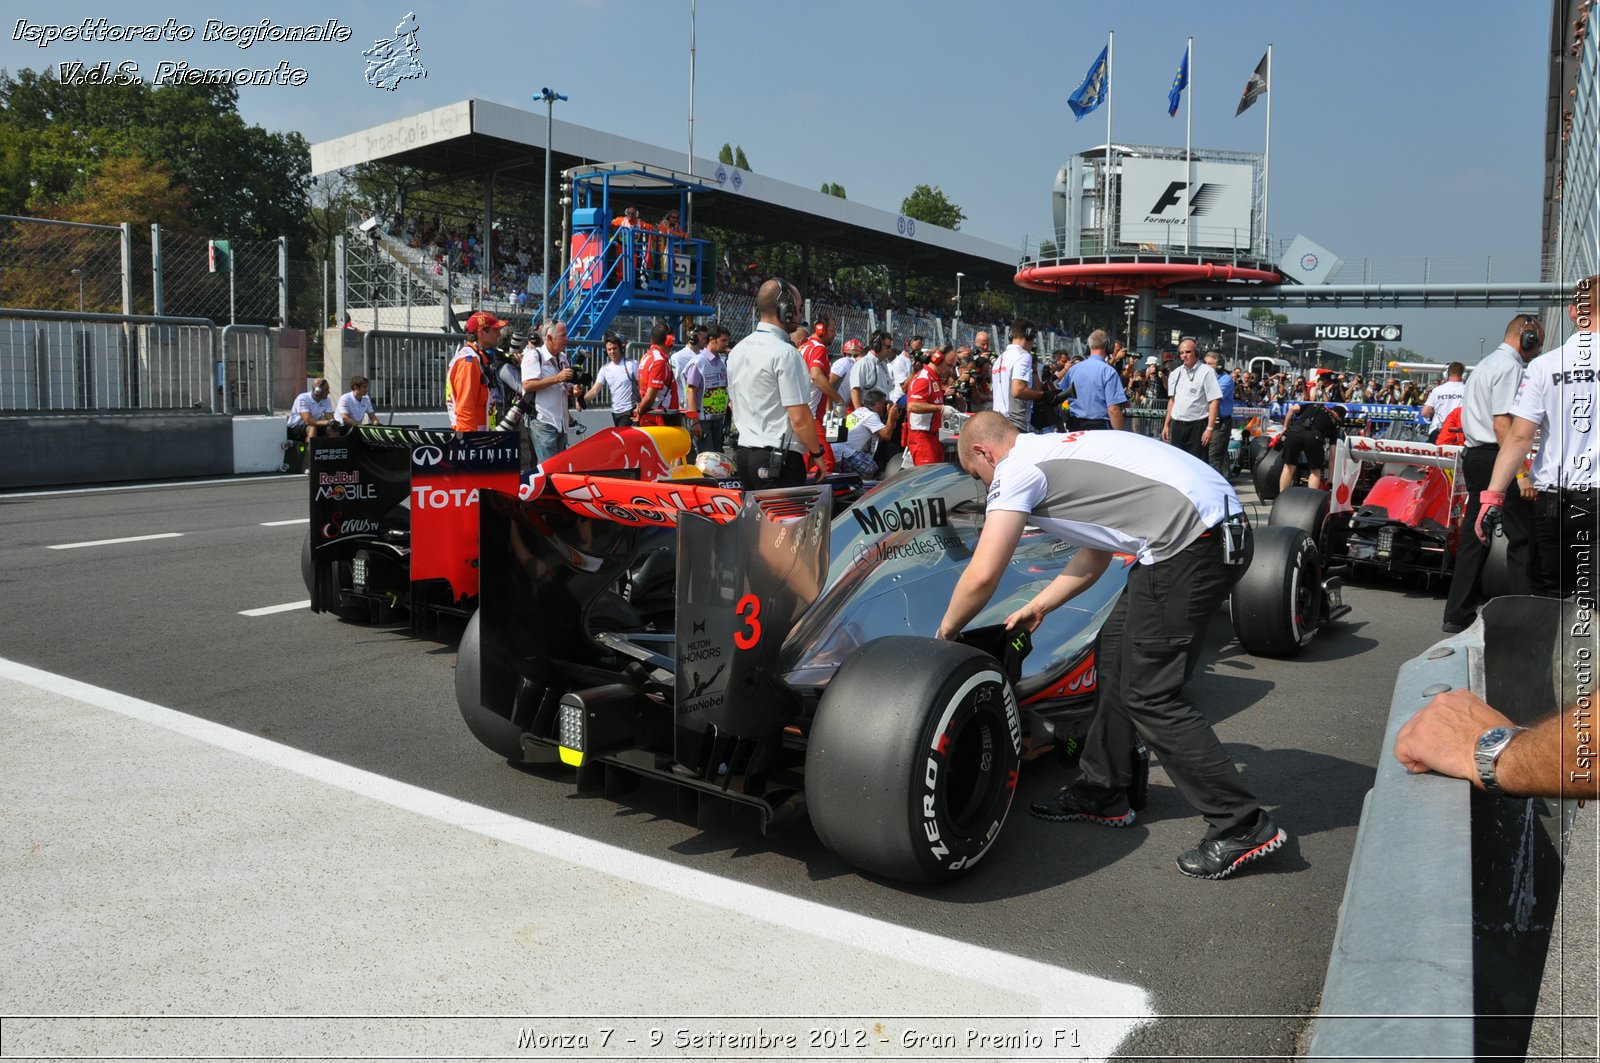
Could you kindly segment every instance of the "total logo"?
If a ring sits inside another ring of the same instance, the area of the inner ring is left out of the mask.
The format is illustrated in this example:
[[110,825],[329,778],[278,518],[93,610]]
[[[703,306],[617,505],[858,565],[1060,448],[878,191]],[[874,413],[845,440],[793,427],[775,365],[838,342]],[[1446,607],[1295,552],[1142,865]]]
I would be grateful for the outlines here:
[[420,510],[431,509],[444,509],[477,506],[479,502],[479,488],[456,488],[450,489],[425,486],[412,487],[413,507]]

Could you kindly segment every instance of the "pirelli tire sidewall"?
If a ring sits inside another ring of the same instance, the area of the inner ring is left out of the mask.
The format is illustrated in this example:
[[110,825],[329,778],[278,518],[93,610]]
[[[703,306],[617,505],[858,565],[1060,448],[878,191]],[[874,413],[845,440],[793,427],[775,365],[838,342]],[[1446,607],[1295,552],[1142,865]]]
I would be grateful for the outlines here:
[[459,710],[469,730],[485,747],[508,760],[520,761],[522,757],[522,729],[482,704],[481,691],[480,612],[475,611],[464,629],[456,659],[455,691]]
[[874,641],[850,658],[831,681],[822,699],[807,742],[806,799],[813,827],[827,848],[864,871],[903,881],[932,882],[956,878],[986,856],[999,837],[1014,796],[1020,759],[1021,717],[1015,694],[1000,665],[989,655],[962,644],[915,637],[894,637]]
[[1294,656],[1313,638],[1321,623],[1323,598],[1321,584],[1321,556],[1315,543],[1300,528],[1269,525],[1254,530],[1254,555],[1248,568],[1230,595],[1230,614],[1238,641],[1248,653],[1264,656]]
[[1294,485],[1280,494],[1273,502],[1268,519],[1268,525],[1298,528],[1303,531],[1317,544],[1323,543],[1323,530],[1329,514],[1331,499],[1329,491]]
[[1271,501],[1277,498],[1280,490],[1280,482],[1284,459],[1284,452],[1281,447],[1277,449],[1265,449],[1252,466],[1252,481],[1258,497],[1264,501]]

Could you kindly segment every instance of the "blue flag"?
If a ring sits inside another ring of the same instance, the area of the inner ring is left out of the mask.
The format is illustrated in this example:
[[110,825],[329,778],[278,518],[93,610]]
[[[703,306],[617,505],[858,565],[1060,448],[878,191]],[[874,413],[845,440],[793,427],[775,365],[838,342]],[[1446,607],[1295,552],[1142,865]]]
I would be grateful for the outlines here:
[[1169,93],[1169,117],[1174,117],[1179,108],[1183,91],[1188,86],[1189,74],[1189,54],[1187,46],[1184,56]]
[[1068,98],[1069,106],[1078,120],[1095,110],[1105,101],[1108,89],[1108,45],[1101,52],[1089,69],[1083,81],[1076,91]]

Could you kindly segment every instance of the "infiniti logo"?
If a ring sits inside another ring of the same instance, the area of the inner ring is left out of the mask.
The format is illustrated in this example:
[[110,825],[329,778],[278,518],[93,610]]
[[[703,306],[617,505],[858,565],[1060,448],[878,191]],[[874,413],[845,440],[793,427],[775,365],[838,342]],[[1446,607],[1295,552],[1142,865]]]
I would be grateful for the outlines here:
[[443,459],[443,453],[440,447],[429,445],[413,448],[413,462],[420,465],[437,466]]

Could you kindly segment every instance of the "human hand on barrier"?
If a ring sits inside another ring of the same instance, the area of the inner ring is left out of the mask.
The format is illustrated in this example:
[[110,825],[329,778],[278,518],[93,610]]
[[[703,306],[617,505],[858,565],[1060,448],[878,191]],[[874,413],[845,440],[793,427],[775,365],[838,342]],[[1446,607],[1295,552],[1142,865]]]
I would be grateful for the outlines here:
[[1513,725],[1511,721],[1468,689],[1453,689],[1437,695],[1403,726],[1398,733],[1394,749],[1395,758],[1411,773],[1435,772],[1452,777],[1470,780],[1476,785],[1478,777],[1474,754],[1477,738],[1490,728]]
[[1474,533],[1481,542],[1487,543],[1502,522],[1505,497],[1504,492],[1485,490],[1479,492],[1479,512],[1474,528]]

